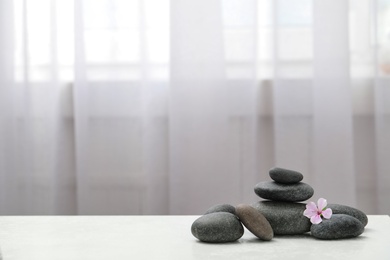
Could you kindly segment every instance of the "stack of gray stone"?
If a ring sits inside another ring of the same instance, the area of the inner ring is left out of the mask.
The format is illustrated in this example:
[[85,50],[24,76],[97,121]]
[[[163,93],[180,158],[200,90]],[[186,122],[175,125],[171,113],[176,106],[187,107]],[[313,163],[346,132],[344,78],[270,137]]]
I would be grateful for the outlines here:
[[201,241],[214,243],[229,242],[235,241],[242,237],[244,230],[243,225],[256,236],[262,240],[270,240],[276,235],[299,235],[310,231],[312,236],[319,239],[338,239],[356,237],[363,233],[364,229],[368,221],[366,214],[359,210],[354,208],[338,204],[329,204],[328,208],[332,208],[333,214],[330,219],[325,219],[319,224],[312,224],[309,219],[302,214],[306,208],[306,203],[300,203],[311,198],[314,194],[314,190],[310,185],[303,182],[303,175],[299,172],[281,168],[273,168],[268,172],[273,181],[259,182],[254,189],[255,193],[264,200],[248,205],[241,204],[235,207],[228,204],[221,204],[213,206],[192,224],[191,231],[193,235]]
[[271,225],[275,235],[292,235],[301,234],[310,231],[311,223],[309,219],[302,214],[306,208],[306,204],[300,203],[299,202],[304,201],[312,197],[314,193],[314,189],[309,185],[303,182],[303,175],[296,171],[280,168],[273,168],[268,172],[273,181],[267,181],[258,183],[254,189],[255,193],[260,197],[268,201],[260,201],[251,205],[255,208],[267,218]]
[[272,226],[275,235],[298,235],[311,231],[311,235],[320,239],[336,239],[354,237],[358,236],[363,233],[364,227],[368,221],[366,214],[357,209],[342,205],[336,204],[329,204],[328,208],[332,208],[333,214],[329,220],[323,219],[322,223],[315,225],[311,223],[309,218],[305,217],[303,213],[306,208],[306,204],[299,202],[307,200],[313,196],[314,190],[311,186],[303,182],[303,175],[299,172],[281,168],[272,168],[269,172],[272,181],[258,183],[254,189],[256,194],[260,197],[267,200],[257,202],[251,205],[264,215]]

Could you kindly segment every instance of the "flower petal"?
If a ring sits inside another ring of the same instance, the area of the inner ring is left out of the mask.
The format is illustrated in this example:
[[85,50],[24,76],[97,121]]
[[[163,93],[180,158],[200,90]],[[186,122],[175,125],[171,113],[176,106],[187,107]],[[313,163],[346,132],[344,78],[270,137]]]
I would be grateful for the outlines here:
[[305,216],[309,218],[313,217],[313,216],[317,215],[317,211],[309,210],[311,209],[306,209],[303,214]]
[[330,219],[332,215],[332,210],[329,208],[328,208],[322,212],[322,216],[327,219]]
[[318,224],[322,222],[322,217],[321,219],[320,215],[316,215],[312,217],[311,216],[310,220],[312,224]]
[[306,209],[310,210],[311,211],[317,212],[318,209],[317,206],[314,202],[310,202],[306,205]]
[[327,200],[323,198],[320,198],[318,201],[318,209],[321,211],[325,209],[327,205]]

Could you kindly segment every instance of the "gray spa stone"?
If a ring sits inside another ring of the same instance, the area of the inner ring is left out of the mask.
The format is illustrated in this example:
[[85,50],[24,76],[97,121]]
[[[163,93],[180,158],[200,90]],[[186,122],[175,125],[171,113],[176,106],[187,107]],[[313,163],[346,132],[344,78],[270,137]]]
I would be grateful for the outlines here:
[[332,209],[333,214],[344,214],[349,215],[356,218],[357,219],[365,226],[367,225],[368,221],[367,215],[363,212],[362,211],[355,208],[339,204],[328,204],[327,207]]
[[310,231],[311,224],[309,219],[303,215],[304,210],[306,209],[306,205],[302,203],[297,203],[274,201],[260,201],[250,205],[253,207],[264,215],[270,224],[272,228],[275,235],[294,235],[303,234]]
[[311,235],[316,238],[321,239],[327,240],[349,238],[356,237],[364,232],[364,225],[357,219],[349,215],[341,214],[333,214],[330,219],[325,219],[319,224],[313,224],[311,227]]
[[270,224],[263,214],[254,208],[248,205],[242,204],[236,206],[236,214],[247,229],[260,239],[268,241],[272,239],[274,235],[273,230]]
[[204,213],[205,215],[208,214],[218,212],[227,212],[233,214],[235,214],[235,207],[229,204],[218,204],[211,207]]
[[301,182],[294,184],[285,184],[277,183],[272,181],[266,182],[261,182],[256,185],[254,189],[255,193],[262,198],[277,201],[297,202],[306,200],[312,197],[314,193],[314,189],[308,184]]
[[234,215],[230,213],[224,212],[216,212],[201,216],[201,217],[194,221],[191,227],[191,231],[193,235],[201,241],[206,242],[216,243],[231,242],[235,241],[242,237],[244,229],[241,223],[238,218]]
[[299,172],[282,168],[275,167],[269,170],[269,174],[272,180],[274,180],[276,182],[286,184],[291,184],[298,183],[303,180],[303,175]]

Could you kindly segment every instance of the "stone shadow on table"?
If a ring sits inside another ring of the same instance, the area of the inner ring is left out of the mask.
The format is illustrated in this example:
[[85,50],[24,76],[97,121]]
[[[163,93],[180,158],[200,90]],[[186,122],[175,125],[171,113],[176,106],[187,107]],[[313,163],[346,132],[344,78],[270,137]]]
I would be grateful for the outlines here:
[[281,235],[275,236],[273,240],[291,240],[289,239],[298,240],[305,240],[310,239],[316,241],[341,241],[352,240],[356,241],[358,240],[362,240],[369,239],[363,235],[364,236],[352,237],[348,238],[332,239],[319,239],[314,237],[309,233],[304,233],[306,234],[296,235]]
[[214,246],[223,245],[231,245],[240,244],[240,240],[238,240],[231,242],[206,242],[198,240],[195,241],[195,242],[200,245],[210,245]]
[[243,238],[239,239],[239,241],[242,245],[243,244],[247,243],[252,244],[250,243],[265,244],[263,245],[275,243],[274,239],[268,241],[262,240],[256,237],[252,237],[254,238]]

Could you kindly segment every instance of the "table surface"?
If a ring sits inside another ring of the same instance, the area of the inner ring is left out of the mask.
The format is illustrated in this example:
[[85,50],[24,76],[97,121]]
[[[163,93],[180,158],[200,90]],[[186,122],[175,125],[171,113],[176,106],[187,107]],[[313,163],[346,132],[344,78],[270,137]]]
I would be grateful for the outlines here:
[[57,259],[183,259],[327,259],[377,259],[390,259],[390,218],[386,215],[371,215],[364,233],[357,238],[341,240],[325,241],[314,239],[309,234],[294,236],[279,236],[270,241],[260,241],[246,229],[244,235],[238,242],[222,244],[210,244],[200,242],[192,236],[190,229],[192,223],[199,216],[22,216],[6,216],[0,217],[0,241],[1,259],[9,260],[14,259]]

